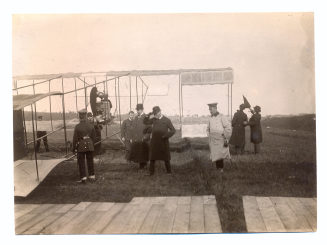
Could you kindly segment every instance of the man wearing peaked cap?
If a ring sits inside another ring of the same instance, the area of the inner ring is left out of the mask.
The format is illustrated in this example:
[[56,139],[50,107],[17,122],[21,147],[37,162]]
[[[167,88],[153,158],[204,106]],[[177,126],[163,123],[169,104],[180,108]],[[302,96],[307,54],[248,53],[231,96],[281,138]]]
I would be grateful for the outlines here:
[[210,109],[212,107],[217,108],[217,104],[219,103],[211,103],[207,104],[209,107]]
[[217,102],[208,104],[211,116],[207,128],[207,134],[209,139],[210,157],[211,161],[216,163],[216,168],[223,172],[224,160],[226,158],[230,158],[228,143],[231,133],[231,125],[228,119],[217,111]]
[[80,178],[78,182],[82,183],[86,183],[87,177],[86,178],[85,161],[86,157],[87,162],[89,177],[90,180],[93,181],[95,180],[93,155],[95,138],[95,131],[94,126],[87,121],[87,113],[86,109],[83,109],[78,112],[80,121],[80,123],[75,126],[73,140],[73,152],[77,154],[77,160],[79,168]]

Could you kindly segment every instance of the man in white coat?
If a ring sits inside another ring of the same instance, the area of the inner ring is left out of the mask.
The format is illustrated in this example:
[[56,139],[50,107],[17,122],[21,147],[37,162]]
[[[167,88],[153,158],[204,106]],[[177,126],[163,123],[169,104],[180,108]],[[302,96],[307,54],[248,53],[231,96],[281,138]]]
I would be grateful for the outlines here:
[[230,154],[229,150],[228,141],[231,135],[232,130],[231,128],[231,124],[225,116],[218,112],[217,107],[217,103],[208,104],[211,117],[210,117],[207,129],[207,134],[209,139],[210,157],[211,161],[216,163],[216,168],[222,172],[223,172],[224,163],[224,159],[230,158]]

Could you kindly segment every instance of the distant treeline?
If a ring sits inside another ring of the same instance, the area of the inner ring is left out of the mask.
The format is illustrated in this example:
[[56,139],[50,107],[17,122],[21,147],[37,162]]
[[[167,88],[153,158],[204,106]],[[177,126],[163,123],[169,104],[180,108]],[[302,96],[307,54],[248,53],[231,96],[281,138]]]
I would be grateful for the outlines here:
[[[52,120],[62,120],[63,118],[63,113],[59,112],[52,112]],[[50,113],[46,112],[37,112],[37,116],[42,116],[44,121],[50,120]],[[68,112],[66,113],[65,114],[66,120],[70,120],[78,117],[76,112]],[[24,113],[26,122],[27,121],[30,121],[32,119],[32,115],[30,111],[25,111]]]
[[265,127],[279,128],[283,129],[298,130],[310,131],[315,132],[316,128],[316,115],[314,114],[304,114],[306,115],[286,116],[275,116],[263,117],[262,122],[262,126]]
[[[315,132],[316,128],[315,114],[305,114],[303,115],[277,116],[266,116],[262,118],[262,126],[265,127],[279,128],[283,129],[298,130],[310,131]],[[202,123],[207,123],[209,117],[203,116],[197,117],[183,117],[183,123],[189,124]],[[76,119],[78,116],[76,112],[66,112],[66,120]],[[52,115],[52,120],[62,120],[63,115],[59,112],[53,112]],[[43,116],[43,120],[50,120],[50,113],[44,112],[40,112],[36,114]],[[180,118],[177,114],[173,116],[169,116],[173,123],[177,124],[180,122]],[[25,120],[29,121],[32,117],[31,116],[31,112],[25,112]],[[121,120],[127,119],[129,115],[125,114],[121,116]],[[116,120],[119,120],[119,117],[117,115]]]

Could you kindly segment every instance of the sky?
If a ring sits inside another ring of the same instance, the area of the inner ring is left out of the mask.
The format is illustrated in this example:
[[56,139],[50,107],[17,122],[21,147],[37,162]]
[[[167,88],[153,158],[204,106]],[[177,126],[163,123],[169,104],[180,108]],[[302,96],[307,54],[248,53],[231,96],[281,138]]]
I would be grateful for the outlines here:
[[[315,113],[314,37],[314,17],[312,13],[232,13],[226,14],[98,14],[80,15],[76,14],[40,15],[13,15],[12,21],[13,33],[13,75],[48,74],[54,73],[123,70],[220,68],[232,67],[234,71],[233,98],[233,111],[237,110],[238,106],[242,101],[242,95],[246,96],[252,105],[261,105],[263,115]],[[227,115],[227,86],[219,85],[184,87],[183,92],[183,115],[208,115],[207,103],[218,102],[218,110]],[[159,105],[165,114],[171,115],[179,113],[178,94],[178,77],[174,76],[143,77],[144,82],[149,85],[148,97],[144,101],[146,111],[150,111],[153,105]],[[65,99],[68,111],[77,110],[73,94]],[[129,95],[128,79],[121,79],[121,94]],[[124,114],[129,110],[129,97],[124,97],[121,101],[121,109]],[[36,107],[41,111],[48,111],[48,104],[43,101]],[[60,100],[54,99],[52,110],[60,110]],[[79,94],[78,108],[84,107],[83,94]],[[109,95],[114,96],[114,84],[110,83]],[[65,90],[72,88],[74,81],[72,80]],[[45,91],[47,87],[40,86],[36,90]],[[132,98],[133,109],[136,103],[136,97]],[[24,81],[19,81],[19,86],[27,83]],[[136,96],[134,87],[131,95]],[[115,98],[111,97],[115,107]],[[80,81],[76,86],[83,86]]]

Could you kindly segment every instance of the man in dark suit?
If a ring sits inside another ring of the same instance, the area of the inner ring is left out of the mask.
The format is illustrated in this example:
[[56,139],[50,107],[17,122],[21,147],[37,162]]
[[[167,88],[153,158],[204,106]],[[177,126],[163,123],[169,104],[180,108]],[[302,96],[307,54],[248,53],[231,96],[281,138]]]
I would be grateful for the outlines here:
[[134,118],[133,123],[132,144],[131,149],[131,161],[138,163],[139,163],[139,167],[140,169],[144,169],[147,165],[147,163],[149,159],[149,147],[147,142],[145,138],[145,131],[147,130],[148,126],[144,124],[144,119],[145,117],[143,104],[137,104],[136,108],[137,112],[137,114]]
[[88,172],[90,181],[95,181],[94,166],[93,155],[94,149],[95,135],[95,131],[94,126],[87,121],[86,112],[85,108],[84,110],[79,111],[79,115],[80,123],[75,126],[73,140],[73,153],[77,152],[77,160],[79,168],[80,178],[79,183],[86,183],[87,178],[86,176],[85,161],[85,157],[87,161]]
[[256,154],[260,153],[260,143],[262,143],[263,137],[262,137],[261,118],[261,108],[260,106],[256,106],[255,105],[254,110],[255,111],[251,110],[252,116],[250,119],[248,124],[250,125],[251,131],[251,141],[254,145],[254,153]]
[[153,175],[155,170],[155,161],[160,160],[164,161],[167,173],[171,175],[171,171],[170,158],[171,160],[169,145],[169,138],[173,136],[176,131],[170,119],[169,119],[161,114],[161,110],[158,105],[153,108],[153,112],[144,117],[144,124],[148,125],[152,125],[152,130],[150,144],[150,175]]
[[131,146],[132,142],[133,126],[134,113],[135,112],[131,111],[129,113],[129,118],[123,121],[121,129],[121,136],[122,140],[124,143],[126,152],[125,157],[126,161],[130,163],[131,159]]
[[238,154],[242,154],[244,153],[245,143],[245,127],[247,126],[248,120],[247,116],[244,112],[245,106],[244,104],[241,104],[238,111],[234,114],[232,121],[232,134],[229,143],[234,146],[237,155]]

